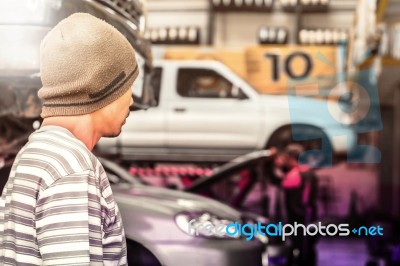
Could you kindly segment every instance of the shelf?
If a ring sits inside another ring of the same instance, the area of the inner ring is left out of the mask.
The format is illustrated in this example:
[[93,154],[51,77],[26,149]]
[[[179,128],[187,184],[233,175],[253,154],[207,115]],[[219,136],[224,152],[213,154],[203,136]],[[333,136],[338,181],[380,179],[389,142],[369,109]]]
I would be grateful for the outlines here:
[[211,9],[216,12],[268,12],[272,12],[274,8],[274,0],[211,0]]
[[[400,69],[400,60],[397,60],[389,56],[383,56],[381,59],[382,68],[383,67],[399,67]],[[360,69],[366,69],[372,66],[374,62],[375,58],[376,57],[369,57],[361,63],[358,67]]]

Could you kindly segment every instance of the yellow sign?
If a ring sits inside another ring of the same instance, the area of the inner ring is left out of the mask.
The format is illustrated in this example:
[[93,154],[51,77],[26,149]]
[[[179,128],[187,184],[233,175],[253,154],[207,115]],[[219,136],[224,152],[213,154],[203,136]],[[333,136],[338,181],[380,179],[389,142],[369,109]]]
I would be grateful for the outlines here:
[[337,66],[336,60],[337,50],[337,46],[284,46],[266,45],[260,46],[248,47],[244,49],[214,49],[210,48],[180,49],[168,50],[164,55],[164,59],[178,59],[182,60],[189,59],[201,60],[203,59],[220,61],[229,67],[248,82],[261,93],[270,93],[285,94],[287,82],[292,79],[313,79],[314,85],[309,88],[306,84],[303,89],[316,91],[315,82],[321,89],[330,88],[335,85],[336,80]]
[[[336,79],[335,73],[337,72],[336,63],[336,47],[316,46],[283,46],[279,47],[273,46],[260,46],[246,49],[247,69],[247,81],[255,87],[259,91],[265,93],[286,93],[286,86],[288,81],[292,79],[303,80],[312,78],[323,88],[328,87],[333,85]],[[315,87],[310,87],[309,90],[315,90]],[[302,89],[307,90],[307,85]]]

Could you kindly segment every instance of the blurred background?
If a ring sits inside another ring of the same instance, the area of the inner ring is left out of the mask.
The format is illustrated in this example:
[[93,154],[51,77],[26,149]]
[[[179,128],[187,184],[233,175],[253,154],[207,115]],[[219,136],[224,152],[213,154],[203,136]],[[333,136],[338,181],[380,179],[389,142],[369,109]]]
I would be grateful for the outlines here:
[[[399,38],[400,2],[395,0],[385,1],[356,1],[346,0],[316,1],[310,0],[298,1],[284,0],[248,1],[244,0],[184,1],[148,0],[148,37],[152,40],[155,58],[186,59],[214,59],[222,62],[236,72],[262,94],[287,94],[290,75],[284,67],[286,57],[297,52],[304,52],[310,56],[313,66],[308,78],[320,76],[335,76],[335,82],[351,79],[354,72],[369,69],[377,78],[376,85],[377,93],[368,95],[376,98],[370,100],[379,102],[380,115],[369,114],[366,119],[382,119],[381,126],[370,125],[363,129],[358,130],[358,143],[377,147],[380,153],[380,160],[375,163],[367,163],[362,159],[357,163],[350,163],[345,156],[338,159],[334,165],[316,170],[320,182],[319,205],[320,219],[334,219],[339,218],[364,220],[373,217],[383,220],[397,218],[399,214],[399,166],[400,159],[398,151],[400,147],[399,132],[400,119],[398,106],[400,102],[399,55]],[[362,265],[370,255],[364,241],[358,244],[346,239],[336,242],[329,239],[322,239],[319,246],[321,250],[320,265]],[[325,93],[320,91],[315,97],[326,97],[333,101],[345,95],[351,88],[336,87],[330,83],[332,79],[320,81],[319,89],[329,91]],[[298,61],[290,62],[293,72],[303,73],[304,66],[298,57]],[[274,210],[274,200],[270,200],[270,210]],[[351,101],[358,101],[356,92]],[[337,95],[332,94],[333,87],[337,89]],[[267,53],[277,56],[268,58]],[[271,194],[274,187],[269,185]],[[349,259],[342,262],[341,257]],[[193,39],[188,38],[192,32]]]
[[[400,211],[400,0],[126,0],[0,1],[0,184],[4,185],[15,156],[31,132],[40,126],[40,102],[35,93],[40,86],[39,43],[50,28],[63,18],[75,12],[88,12],[112,24],[125,35],[137,51],[141,74],[132,91],[136,104],[120,136],[115,139],[103,139],[93,152],[117,163],[140,182],[147,185],[198,194],[215,199],[243,212],[250,212],[273,221],[287,221],[291,211],[285,202],[286,189],[282,182],[286,177],[284,172],[276,182],[277,159],[292,144],[299,144],[301,149],[296,160],[317,178],[311,205],[316,206],[314,220],[326,223],[348,223],[351,227],[381,225],[384,229],[384,236],[321,237],[315,245],[317,255],[316,264],[291,261],[297,255],[295,247],[278,260],[264,260],[263,265],[318,265],[325,266],[348,265],[400,265],[399,215]],[[194,259],[187,265],[208,265]],[[225,265],[225,261],[214,265]]]

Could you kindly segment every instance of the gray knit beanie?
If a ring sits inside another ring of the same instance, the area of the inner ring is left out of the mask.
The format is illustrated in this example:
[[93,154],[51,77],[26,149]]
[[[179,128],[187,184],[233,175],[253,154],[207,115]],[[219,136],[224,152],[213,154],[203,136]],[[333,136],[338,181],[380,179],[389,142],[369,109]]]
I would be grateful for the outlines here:
[[91,113],[108,105],[123,95],[126,91],[130,89],[139,72],[133,47],[120,32],[106,22],[86,13],[75,13],[57,24],[46,36],[42,41],[40,49],[40,70],[43,87],[39,90],[38,94],[43,103],[41,117],[79,115]]

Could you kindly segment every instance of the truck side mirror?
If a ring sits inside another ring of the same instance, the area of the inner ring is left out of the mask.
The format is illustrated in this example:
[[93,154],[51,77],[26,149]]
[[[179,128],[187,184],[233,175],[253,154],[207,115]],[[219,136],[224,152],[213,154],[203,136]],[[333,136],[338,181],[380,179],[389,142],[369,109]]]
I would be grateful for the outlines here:
[[158,105],[158,101],[154,87],[154,86],[151,81],[152,81],[156,80],[155,79],[153,74],[149,74],[145,75],[144,80],[143,78],[144,84],[138,84],[140,85],[134,89],[137,89],[133,91],[132,96],[134,103],[130,108],[130,111],[133,111],[146,110],[152,107],[154,107]]
[[243,90],[239,88],[239,92],[237,98],[237,99],[242,100],[248,99],[247,95],[242,91]]
[[130,111],[135,111],[146,110],[151,107],[149,106],[144,105],[136,103],[135,103],[130,107]]
[[241,88],[237,87],[237,89],[236,93],[235,98],[239,100],[245,100],[249,98],[243,91]]
[[133,111],[146,110],[151,107],[150,105],[142,104],[140,100],[141,99],[138,99],[133,93],[132,96],[134,102],[133,105],[129,108],[131,112]]
[[247,95],[243,92],[241,88],[235,85],[233,85],[231,95],[232,93],[232,97],[240,100],[248,99]]

